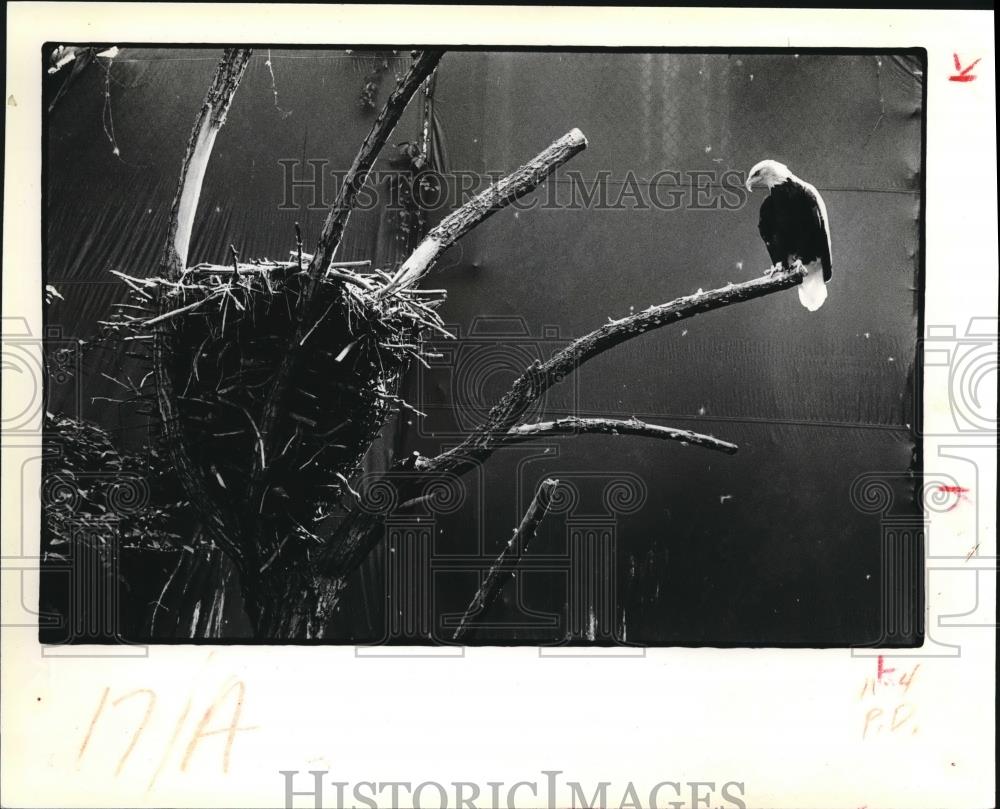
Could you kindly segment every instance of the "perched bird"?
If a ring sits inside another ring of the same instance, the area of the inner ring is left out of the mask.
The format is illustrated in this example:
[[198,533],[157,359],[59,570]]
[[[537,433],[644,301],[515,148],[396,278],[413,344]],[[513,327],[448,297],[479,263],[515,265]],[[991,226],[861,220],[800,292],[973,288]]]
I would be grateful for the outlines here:
[[762,183],[768,187],[770,193],[761,206],[758,229],[764,241],[773,264],[771,272],[783,268],[791,268],[798,262],[806,269],[807,275],[798,288],[799,300],[809,311],[817,311],[827,298],[826,284],[831,278],[831,243],[827,213],[824,201],[815,187],[794,175],[785,165],[773,160],[762,160],[750,170],[746,183],[747,190],[752,192],[753,186]]

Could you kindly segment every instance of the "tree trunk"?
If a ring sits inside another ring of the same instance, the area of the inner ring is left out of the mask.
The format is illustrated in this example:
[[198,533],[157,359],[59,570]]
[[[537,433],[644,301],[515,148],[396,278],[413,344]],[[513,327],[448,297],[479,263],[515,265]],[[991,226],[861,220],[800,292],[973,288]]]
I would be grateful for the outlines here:
[[295,570],[276,575],[267,581],[261,589],[256,604],[256,637],[269,640],[294,640],[323,639],[339,604],[341,594],[345,586],[345,579],[323,576],[308,570]]
[[[193,551],[182,550],[175,566],[153,608],[148,629],[150,639],[210,639],[223,637],[226,602],[230,581],[236,570],[230,559],[218,547],[196,544]],[[197,543],[199,531],[194,537]]]

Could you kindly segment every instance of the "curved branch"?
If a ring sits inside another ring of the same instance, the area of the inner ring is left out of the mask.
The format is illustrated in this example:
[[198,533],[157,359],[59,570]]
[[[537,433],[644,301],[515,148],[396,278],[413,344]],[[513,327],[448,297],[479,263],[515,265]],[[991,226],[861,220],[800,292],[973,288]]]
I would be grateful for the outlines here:
[[231,103],[248,65],[253,49],[225,49],[190,135],[182,163],[177,192],[171,206],[168,222],[168,237],[163,260],[164,277],[174,281],[180,277],[186,265],[192,229],[205,174],[217,134],[224,124]]
[[[539,396],[548,388],[589,359],[612,347],[651,330],[683,320],[704,312],[774,293],[800,284],[805,276],[804,268],[796,267],[743,283],[680,298],[609,323],[571,343],[545,363],[534,363],[514,384],[510,390],[492,409],[486,421],[457,447],[433,458],[406,459],[397,463],[392,471],[410,468],[425,474],[464,474],[489,457],[496,448],[495,435],[508,433]],[[354,510],[347,515],[321,553],[320,568],[329,575],[345,575],[356,568],[381,539],[383,515]]]
[[494,449],[494,435],[507,433],[545,391],[588,360],[619,344],[658,328],[683,321],[699,314],[768,295],[800,284],[805,276],[805,269],[798,266],[742,283],[685,296],[608,323],[569,344],[544,363],[535,361],[513,384],[510,389],[491,410],[485,421],[458,446],[417,466],[427,473],[453,472],[487,459]]
[[443,219],[420,243],[381,292],[380,298],[400,288],[417,284],[431,268],[442,253],[456,241],[493,214],[534,190],[561,165],[587,147],[587,139],[579,129],[575,128],[557,140],[527,163],[488,188]]
[[634,418],[625,420],[567,417],[553,421],[520,425],[493,437],[495,446],[510,444],[556,435],[600,434],[625,435],[676,441],[686,445],[698,446],[732,455],[738,451],[738,446],[711,436],[680,429],[649,424]]
[[[169,280],[180,278],[187,261],[190,235],[205,172],[217,134],[225,122],[226,114],[246,69],[252,51],[248,49],[226,49],[217,69],[191,133],[182,165],[178,188],[170,210],[167,239],[160,261],[160,276]],[[158,292],[158,314],[153,332],[152,357],[158,411],[166,447],[184,491],[193,506],[203,516],[204,522],[217,544],[228,552],[241,570],[246,566],[245,549],[236,543],[232,535],[234,524],[231,516],[211,496],[202,470],[193,460],[175,403],[174,381],[169,366],[173,352],[173,321],[166,318],[169,310],[165,288],[161,285]]]
[[505,584],[510,578],[547,512],[554,492],[559,484],[558,480],[546,479],[540,485],[528,509],[514,534],[489,570],[485,579],[463,615],[452,637],[454,641],[461,641],[470,631],[472,622],[486,612],[496,600]]

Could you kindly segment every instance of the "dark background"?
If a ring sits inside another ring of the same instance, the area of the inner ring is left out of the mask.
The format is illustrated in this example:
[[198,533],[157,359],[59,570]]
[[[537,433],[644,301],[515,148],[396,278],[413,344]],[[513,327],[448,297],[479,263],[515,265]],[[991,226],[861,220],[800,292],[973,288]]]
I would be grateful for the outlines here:
[[[446,618],[465,609],[481,572],[505,544],[539,481],[549,475],[564,481],[563,494],[532,545],[527,564],[474,638],[476,642],[797,645],[920,644],[920,587],[910,587],[890,611],[886,599],[918,566],[917,552],[901,567],[884,542],[887,520],[921,523],[910,477],[915,465],[913,376],[920,304],[922,61],[913,54],[466,52],[445,54],[433,97],[435,166],[443,172],[505,173],[575,126],[588,135],[589,147],[560,171],[554,193],[566,199],[571,169],[590,183],[605,170],[612,204],[630,171],[648,202],[648,179],[665,170],[682,174],[663,183],[685,201],[677,210],[624,206],[500,212],[450,250],[426,284],[450,291],[442,315],[460,337],[430,371],[413,368],[403,395],[428,416],[408,415],[389,425],[365,465],[376,471],[401,452],[434,453],[455,443],[526,365],[608,320],[687,293],[751,279],[770,264],[755,225],[764,193],[734,195],[738,209],[700,208],[691,172],[745,172],[761,158],[776,158],[821,190],[827,205],[833,240],[833,278],[824,308],[808,314],[791,290],[646,334],[592,361],[548,395],[536,416],[628,416],[714,434],[741,446],[735,457],[638,438],[583,436],[504,450],[468,478],[453,504],[417,524],[390,525],[390,536],[359,571],[334,636],[350,641],[425,642],[449,636]],[[109,270],[151,275],[160,249],[187,136],[217,62],[219,50],[125,48],[107,71],[107,59],[81,70],[52,108],[47,121],[45,278],[65,297],[46,311],[59,339],[91,336],[125,291]],[[357,102],[367,80],[375,81],[379,107],[410,60],[407,51],[273,51],[257,49],[217,142],[204,186],[190,260],[225,262],[232,242],[244,257],[284,257],[293,243],[293,222],[302,222],[307,250],[319,234],[325,211],[308,209],[308,192],[285,210],[285,161],[324,160],[327,172],[346,169],[375,115]],[[128,358],[93,354],[77,381],[49,385],[49,410],[96,420],[129,447],[143,443],[149,428],[142,416],[91,398],[115,394],[108,376],[130,373]],[[378,209],[355,215],[339,257],[392,265],[406,257],[408,241],[393,213]],[[165,559],[133,565],[124,610],[146,611],[172,567]],[[856,483],[864,474],[898,489],[893,515],[866,506]],[[419,138],[422,106],[414,99],[392,141]],[[226,629],[234,639],[248,633],[234,593]],[[708,199],[720,199],[720,182],[702,181]],[[905,629],[887,622],[887,610],[909,619]]]

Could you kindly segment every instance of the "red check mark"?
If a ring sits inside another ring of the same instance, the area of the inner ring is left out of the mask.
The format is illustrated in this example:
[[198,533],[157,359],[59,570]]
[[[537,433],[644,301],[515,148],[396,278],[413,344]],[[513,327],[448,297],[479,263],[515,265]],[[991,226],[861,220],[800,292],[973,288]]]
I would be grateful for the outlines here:
[[956,74],[949,76],[949,80],[955,82],[969,82],[974,80],[978,77],[971,72],[982,59],[978,57],[974,62],[963,68],[957,53],[953,53],[953,57]]

